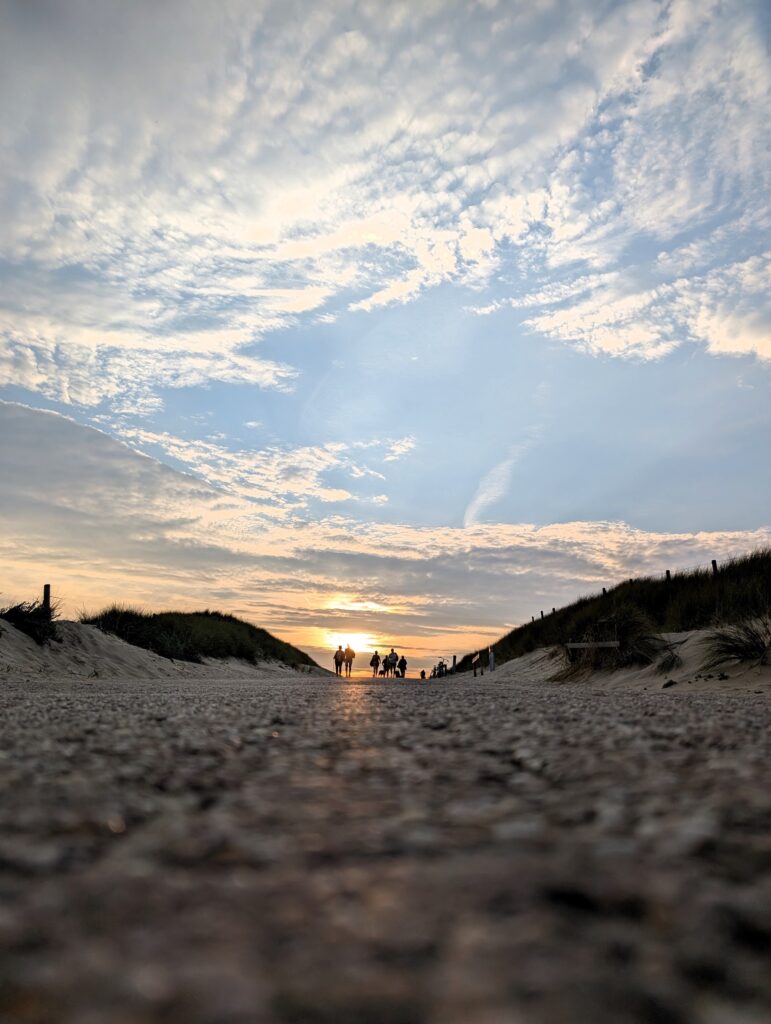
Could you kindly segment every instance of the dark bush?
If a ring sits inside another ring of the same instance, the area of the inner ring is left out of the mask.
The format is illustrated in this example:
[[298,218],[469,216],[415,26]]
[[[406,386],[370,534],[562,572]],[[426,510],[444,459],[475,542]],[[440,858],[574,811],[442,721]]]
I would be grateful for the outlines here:
[[266,631],[233,616],[215,611],[146,613],[136,609],[115,605],[95,615],[81,614],[80,621],[117,636],[127,642],[171,659],[200,663],[205,658],[238,658],[254,664],[259,660],[273,659],[288,664],[315,666],[315,662],[306,654],[293,646],[278,639]]
[[0,609],[0,617],[31,638],[40,645],[59,639],[55,621],[58,613],[55,605],[44,605],[41,601],[21,602],[21,603]]

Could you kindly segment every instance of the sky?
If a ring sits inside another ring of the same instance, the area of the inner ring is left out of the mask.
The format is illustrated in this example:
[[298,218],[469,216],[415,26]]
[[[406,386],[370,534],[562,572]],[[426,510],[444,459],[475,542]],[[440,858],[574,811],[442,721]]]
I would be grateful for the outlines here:
[[762,0],[411,0],[151,0],[0,0],[0,603],[29,598],[50,581],[68,616],[118,600],[148,608],[216,608],[244,616],[329,663],[329,648],[350,640],[357,651],[396,646],[416,669],[484,645],[534,615],[633,575],[701,565],[771,543],[770,7]]

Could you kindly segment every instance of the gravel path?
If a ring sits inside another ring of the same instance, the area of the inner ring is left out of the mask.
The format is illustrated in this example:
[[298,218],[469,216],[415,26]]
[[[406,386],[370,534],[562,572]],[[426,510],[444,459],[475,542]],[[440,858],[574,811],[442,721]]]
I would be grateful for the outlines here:
[[613,691],[467,680],[436,684],[346,684],[306,679],[249,684],[231,681],[5,683],[0,695],[0,1022],[75,1024],[281,1024],[626,1024],[766,1024],[771,1018],[771,793],[768,787],[770,696]]

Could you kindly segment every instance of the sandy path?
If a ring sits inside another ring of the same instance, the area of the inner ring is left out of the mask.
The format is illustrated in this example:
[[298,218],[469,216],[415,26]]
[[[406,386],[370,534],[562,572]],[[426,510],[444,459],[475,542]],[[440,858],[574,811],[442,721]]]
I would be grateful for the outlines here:
[[470,1024],[674,1022],[760,1024],[771,1018],[771,874],[768,695],[615,690],[472,679],[436,684],[359,684],[267,677],[259,684],[237,680],[2,682],[0,697],[0,1021],[73,1024],[278,1024]]

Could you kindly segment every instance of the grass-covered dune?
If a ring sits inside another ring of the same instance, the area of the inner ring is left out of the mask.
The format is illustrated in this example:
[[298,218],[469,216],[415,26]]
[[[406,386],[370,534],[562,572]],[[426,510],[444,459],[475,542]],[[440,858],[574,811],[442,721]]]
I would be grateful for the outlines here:
[[[623,582],[601,594],[581,597],[574,603],[514,629],[493,644],[497,665],[541,648],[598,637],[598,625],[605,620],[634,621],[651,633],[675,632],[744,623],[750,620],[767,618],[771,609],[771,547],[722,563],[716,576],[711,569],[672,573],[671,578],[643,577]],[[458,671],[471,669],[473,654],[467,654],[458,662]]]
[[263,660],[276,660],[293,667],[302,665],[316,667],[316,663],[305,653],[292,645],[280,640],[264,630],[231,615],[215,611],[147,613],[136,609],[114,605],[94,615],[82,614],[79,621],[117,636],[131,644],[151,651],[164,657],[191,662],[200,662],[205,658],[238,658],[254,664]]

